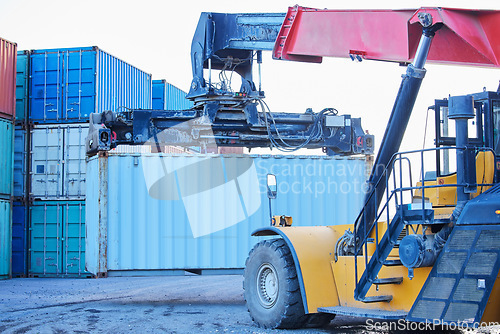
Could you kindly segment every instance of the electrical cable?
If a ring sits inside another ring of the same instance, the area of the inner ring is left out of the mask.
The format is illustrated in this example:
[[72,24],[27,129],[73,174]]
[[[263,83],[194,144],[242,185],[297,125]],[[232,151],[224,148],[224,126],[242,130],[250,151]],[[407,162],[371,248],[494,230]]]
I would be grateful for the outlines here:
[[[210,88],[219,89],[222,93],[227,92],[234,93],[233,89],[231,88],[232,78],[234,72],[237,66],[238,66],[252,60],[254,57],[255,53],[252,52],[250,56],[246,58],[242,59],[232,57],[222,58],[214,54],[211,56],[216,60],[221,61],[224,65],[219,73],[219,78],[220,82],[218,83],[212,84]],[[229,77],[226,72],[228,69],[231,73]]]
[[[279,131],[274,118],[267,104],[261,99],[257,100],[261,107],[269,139],[272,145],[282,152],[292,152],[305,147],[307,145],[312,141],[316,141],[321,140],[324,136],[322,122],[324,119],[325,115],[337,115],[338,111],[333,108],[326,108],[317,114],[313,114],[313,121],[311,129],[305,140],[300,144],[294,145],[287,143]],[[272,122],[278,141],[274,137],[271,131],[271,126],[270,121]]]

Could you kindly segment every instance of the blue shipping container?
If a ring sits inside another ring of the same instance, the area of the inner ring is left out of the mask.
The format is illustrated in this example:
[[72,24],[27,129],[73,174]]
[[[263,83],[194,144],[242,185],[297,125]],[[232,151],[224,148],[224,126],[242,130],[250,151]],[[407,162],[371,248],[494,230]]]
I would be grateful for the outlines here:
[[12,213],[11,202],[8,200],[0,200],[0,279],[6,279],[11,278],[11,268],[12,236]]
[[14,148],[14,127],[13,122],[8,120],[0,119],[0,198],[4,199],[9,200],[12,195],[13,187],[13,170]]
[[28,95],[29,75],[29,51],[18,51],[17,53],[16,88],[16,121],[21,122],[25,121],[28,110],[28,101],[29,93]]
[[26,222],[27,216],[27,209],[24,203],[17,201],[13,202],[12,215],[12,276],[17,277],[26,277],[27,273],[27,226]]
[[168,83],[163,79],[161,80],[153,80],[153,91],[152,96],[153,104],[152,108],[159,110],[180,110],[189,109],[193,107],[193,103],[185,98],[187,94],[180,89]]
[[31,75],[30,88],[30,120],[36,123],[88,122],[90,113],[106,111],[106,110],[117,111],[121,108],[131,108],[150,109],[152,104],[152,84],[150,75],[95,47],[44,50],[33,50],[30,57],[30,71]]
[[260,238],[250,237],[255,229],[269,225],[270,221],[266,184],[267,173],[276,174],[278,182],[278,197],[272,202],[273,214],[285,214],[293,217],[293,226],[352,224],[362,207],[366,174],[366,163],[364,159],[356,158],[305,156],[169,155],[156,154],[136,155],[111,155],[107,157],[93,157],[87,162],[86,235],[86,269],[97,275],[125,275],[129,274],[152,275],[163,270],[180,270],[189,269],[214,270],[243,268],[249,251]]

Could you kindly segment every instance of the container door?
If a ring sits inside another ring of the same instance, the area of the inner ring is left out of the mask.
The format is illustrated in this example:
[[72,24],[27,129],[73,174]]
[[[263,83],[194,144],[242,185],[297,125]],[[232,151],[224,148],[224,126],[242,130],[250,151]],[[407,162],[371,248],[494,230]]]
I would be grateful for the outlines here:
[[87,122],[90,114],[95,110],[96,85],[95,81],[96,73],[96,51],[78,50],[76,51],[65,51],[63,55],[63,61],[64,75],[63,80],[64,84],[63,101],[63,112],[62,117],[66,120],[73,122]]
[[62,102],[62,80],[63,76],[62,63],[62,57],[60,52],[46,52],[44,53],[32,54],[30,58],[31,83],[30,84],[30,120],[37,123],[54,123],[59,122],[61,118]]
[[14,120],[15,106],[14,101],[16,73],[16,63],[17,45],[0,38],[0,117],[4,119]]
[[27,168],[27,161],[26,138],[26,130],[19,126],[15,126],[14,145],[14,171],[13,192],[13,196],[17,198],[25,197],[26,182]]
[[12,195],[13,173],[13,165],[14,133],[14,126],[12,122],[6,120],[0,119],[0,186],[0,198],[5,199],[9,199]]
[[84,201],[77,201],[73,202],[69,202],[64,205],[64,215],[63,238],[62,242],[63,250],[64,275],[75,276],[80,276],[88,274],[85,270],[85,206]]
[[63,217],[63,206],[59,203],[51,203],[44,202],[36,203],[30,207],[30,218],[31,222],[30,227],[31,236],[30,253],[30,276],[55,276],[60,274],[62,270],[61,244]]
[[85,195],[85,176],[86,164],[85,139],[88,133],[88,125],[81,125],[69,126],[65,129],[64,138],[64,181],[63,196],[69,199],[84,199]]
[[165,81],[163,80],[153,80],[152,85],[152,109],[160,110],[164,110],[165,108]]
[[25,121],[26,117],[28,102],[28,71],[29,57],[27,51],[22,51],[17,53],[17,61],[16,84],[16,121]]
[[12,236],[11,213],[12,215],[11,205],[10,201],[0,200],[0,279],[6,279],[11,278],[11,244]]
[[25,277],[27,274],[26,266],[27,252],[26,253],[27,246],[27,242],[26,234],[27,236],[26,213],[26,208],[23,202],[13,202],[12,221],[12,273],[13,277]]
[[34,198],[41,199],[54,199],[62,196],[62,174],[63,140],[63,128],[54,126],[47,126],[36,128],[31,131],[31,193]]

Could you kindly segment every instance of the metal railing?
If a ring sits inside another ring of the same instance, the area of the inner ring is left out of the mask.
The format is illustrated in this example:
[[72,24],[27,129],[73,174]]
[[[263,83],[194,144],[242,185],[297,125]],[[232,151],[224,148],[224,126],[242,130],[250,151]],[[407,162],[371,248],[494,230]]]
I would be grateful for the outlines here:
[[[425,208],[425,193],[426,189],[430,189],[450,187],[464,187],[471,186],[471,184],[460,183],[448,184],[436,184],[426,185],[426,182],[431,182],[435,180],[425,180],[424,155],[430,152],[439,153],[439,151],[452,150],[469,150],[474,149],[476,153],[488,151],[494,153],[493,149],[485,148],[469,148],[465,147],[459,148],[450,146],[409,151],[395,153],[376,184],[374,184],[365,197],[365,203],[355,222],[354,231],[354,238],[355,242],[354,253],[356,288],[359,283],[357,257],[363,255],[365,262],[365,268],[367,268],[369,260],[368,255],[368,243],[373,241],[377,250],[380,242],[378,224],[381,218],[385,216],[387,225],[386,234],[389,233],[389,238],[396,214],[400,215],[402,221],[404,215],[403,210],[404,200],[403,202],[404,195],[408,193],[413,200],[415,191],[420,191],[422,221],[426,222]],[[370,217],[367,217],[366,210],[367,206],[374,205],[372,201],[376,201],[377,195],[377,190],[381,182],[385,182],[385,203],[380,208],[375,207],[375,213],[373,221],[370,222]],[[409,155],[420,155],[420,171],[421,185],[413,185],[411,161]],[[481,187],[493,186],[493,183],[477,183],[476,186]],[[358,235],[358,227],[362,222],[364,235]],[[369,238],[372,233],[375,227],[375,239]],[[409,181],[409,186],[403,185],[405,179]],[[390,191],[389,186],[391,182],[392,177],[392,186]],[[398,173],[395,173],[396,167],[398,167]],[[399,182],[395,176],[399,175]],[[391,209],[395,211],[391,216]],[[402,177],[407,175],[407,179]]]

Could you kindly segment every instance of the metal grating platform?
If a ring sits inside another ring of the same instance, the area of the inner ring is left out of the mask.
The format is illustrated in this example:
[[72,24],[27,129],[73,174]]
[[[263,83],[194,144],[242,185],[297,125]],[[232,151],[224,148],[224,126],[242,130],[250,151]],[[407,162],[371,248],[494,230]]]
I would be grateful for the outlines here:
[[481,319],[500,268],[500,245],[497,241],[500,235],[500,226],[488,225],[462,225],[455,227],[450,237],[425,283],[408,315],[407,320],[420,322],[427,321],[433,322],[437,320],[443,323],[459,323],[474,327]]

